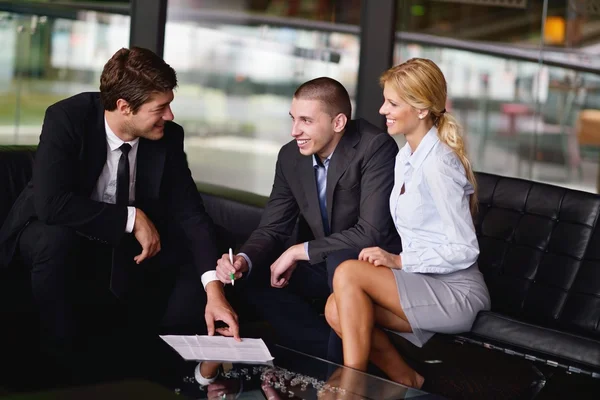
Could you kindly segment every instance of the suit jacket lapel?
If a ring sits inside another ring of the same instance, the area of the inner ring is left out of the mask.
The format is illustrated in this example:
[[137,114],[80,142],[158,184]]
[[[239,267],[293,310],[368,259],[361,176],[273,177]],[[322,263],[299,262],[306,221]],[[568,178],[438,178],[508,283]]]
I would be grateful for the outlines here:
[[139,146],[137,155],[136,168],[136,202],[143,199],[155,199],[159,197],[160,186],[164,169],[165,157],[165,148],[160,141],[153,141],[141,138],[138,145]]
[[107,159],[107,145],[104,115],[104,110],[98,98],[96,106],[95,120],[91,125],[91,131],[89,134],[87,150],[84,147],[83,159],[86,164],[84,180],[84,192],[90,195],[94,189]]
[[331,233],[331,227],[333,204],[333,195],[337,184],[340,178],[346,170],[353,159],[355,155],[356,151],[354,147],[359,141],[359,137],[355,121],[350,121],[342,138],[338,144],[331,158],[327,176],[326,197],[327,211],[329,227]]
[[309,214],[304,216],[311,229],[316,229],[314,233],[316,238],[324,237],[325,233],[322,222],[318,197],[314,167],[313,166],[312,157],[302,155],[298,153],[298,157],[293,169],[297,171],[304,189],[304,191],[307,201]]

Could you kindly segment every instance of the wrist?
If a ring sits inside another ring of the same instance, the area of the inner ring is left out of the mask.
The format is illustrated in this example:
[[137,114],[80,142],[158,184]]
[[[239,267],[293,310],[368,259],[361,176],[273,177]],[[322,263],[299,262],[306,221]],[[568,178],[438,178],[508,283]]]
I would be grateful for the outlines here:
[[293,254],[294,261],[308,260],[308,257],[303,243],[293,245],[294,249]]
[[200,372],[203,377],[209,379],[214,379],[219,375],[219,371],[221,366],[221,362],[204,361],[200,363]]
[[402,267],[402,263],[401,256],[399,255],[395,255],[396,261],[395,259],[395,263],[397,267],[397,268],[401,269]]
[[241,264],[241,269],[242,273],[249,271],[249,266],[247,261],[245,257],[239,255]]
[[207,300],[219,300],[225,298],[223,284],[219,281],[210,281],[206,286]]
[[[200,362],[196,367],[194,373],[195,378],[198,383],[202,386],[206,386],[214,382],[218,376],[219,372],[218,367],[212,376],[205,376],[208,375],[212,375],[211,371],[206,371],[207,367],[206,362]],[[213,368],[208,368],[211,369]]]
[[132,231],[135,231],[138,227],[139,226],[138,221],[143,215],[144,214],[142,210],[136,207],[132,207],[134,208],[134,214],[133,227]]

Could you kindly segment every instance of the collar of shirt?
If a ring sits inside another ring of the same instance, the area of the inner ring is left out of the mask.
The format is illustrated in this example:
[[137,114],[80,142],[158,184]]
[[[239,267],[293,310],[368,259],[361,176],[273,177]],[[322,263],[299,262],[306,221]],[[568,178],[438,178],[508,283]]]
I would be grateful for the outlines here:
[[416,170],[423,162],[436,143],[439,142],[437,127],[433,126],[422,139],[415,152],[411,154],[411,149],[408,143],[405,144],[399,153],[398,158],[404,164],[408,163]]
[[333,152],[322,162],[316,157],[319,157],[315,154],[313,154],[313,167],[315,168],[318,166],[323,166],[327,168],[331,158],[333,154]]
[[122,144],[126,143],[131,144],[132,148],[136,147],[140,139],[136,137],[133,141],[125,142],[118,137],[112,130],[109,126],[107,121],[105,117],[105,127],[107,142],[111,151],[119,149]]

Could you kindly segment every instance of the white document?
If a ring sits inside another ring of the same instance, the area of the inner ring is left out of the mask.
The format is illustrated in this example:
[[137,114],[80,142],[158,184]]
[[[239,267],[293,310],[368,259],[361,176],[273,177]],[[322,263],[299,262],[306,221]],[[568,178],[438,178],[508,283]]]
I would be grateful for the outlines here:
[[194,336],[164,335],[166,336],[159,336],[186,360],[203,361],[215,361],[245,363],[269,363],[273,358],[262,339],[258,339],[242,338],[241,343],[230,337],[198,335]]

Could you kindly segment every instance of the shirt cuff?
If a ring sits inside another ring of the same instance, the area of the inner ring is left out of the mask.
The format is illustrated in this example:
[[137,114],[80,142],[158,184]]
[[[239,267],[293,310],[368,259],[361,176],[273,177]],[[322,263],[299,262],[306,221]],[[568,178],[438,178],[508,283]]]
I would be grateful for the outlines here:
[[219,370],[217,373],[214,377],[208,378],[206,378],[201,374],[200,369],[202,362],[200,362],[196,367],[194,371],[194,375],[196,380],[201,386],[205,386],[210,384],[214,382],[218,377],[219,375]]
[[308,241],[306,242],[304,242],[304,249],[307,256],[307,258],[310,262],[310,259],[308,247]]
[[248,265],[248,276],[249,276],[252,270],[252,263],[250,259],[247,254],[243,253],[240,253],[236,255],[238,255],[243,257],[246,261]]
[[126,227],[125,229],[126,233],[131,233],[133,230],[135,221],[136,213],[136,208],[131,206],[127,206],[128,211],[128,215],[127,220]]
[[420,264],[418,256],[415,251],[411,252],[403,251],[400,255],[402,265],[401,269],[407,272],[414,272]]
[[206,272],[202,274],[201,279],[201,281],[205,291],[206,291],[206,287],[208,283],[213,282],[211,281],[219,280],[216,273],[216,270],[212,270]]

